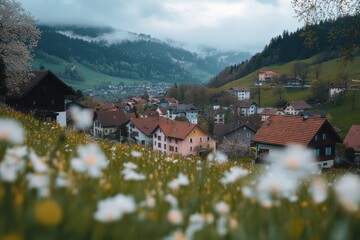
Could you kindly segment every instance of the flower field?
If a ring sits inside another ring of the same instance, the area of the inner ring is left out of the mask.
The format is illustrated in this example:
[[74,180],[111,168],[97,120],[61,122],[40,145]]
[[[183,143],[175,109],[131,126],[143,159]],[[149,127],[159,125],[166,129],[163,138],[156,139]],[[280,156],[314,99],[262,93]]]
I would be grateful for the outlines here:
[[212,153],[206,159],[161,155],[138,146],[120,145],[105,141],[96,142],[85,135],[69,130],[65,130],[54,124],[42,122],[4,107],[0,107],[0,240],[14,239],[277,239],[358,239],[360,235],[360,176],[345,170],[333,169],[322,173],[311,166],[312,154],[296,145],[281,153],[271,166],[255,165],[234,160],[229,160],[222,153]]

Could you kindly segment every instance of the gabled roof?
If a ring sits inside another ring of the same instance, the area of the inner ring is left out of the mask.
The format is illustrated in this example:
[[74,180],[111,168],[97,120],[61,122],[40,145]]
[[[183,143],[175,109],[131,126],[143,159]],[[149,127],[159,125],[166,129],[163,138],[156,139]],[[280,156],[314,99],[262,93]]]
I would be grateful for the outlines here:
[[168,110],[173,113],[181,112],[185,112],[183,113],[190,111],[197,111],[196,107],[195,107],[191,104],[176,104],[178,105],[170,106]]
[[276,115],[276,114],[279,110],[275,108],[266,108],[260,113],[258,114],[263,115]]
[[236,102],[235,107],[244,108],[250,108],[253,104],[258,105],[253,101],[244,100],[240,100]]
[[155,118],[134,118],[130,119],[131,123],[135,125],[134,126],[147,136],[150,136],[156,129],[159,125],[159,118],[157,117],[153,117]]
[[103,111],[101,110],[96,112],[96,115],[98,119],[103,127],[113,127],[120,126],[126,123],[129,119],[125,112],[117,110],[109,111]]
[[245,127],[249,129],[255,133],[256,131],[256,130],[252,128],[252,127],[245,123],[237,122],[231,122],[233,123],[223,124],[216,124],[214,127],[214,136],[220,139],[221,138],[227,134],[237,130],[237,129]]
[[159,118],[159,126],[161,130],[162,130],[166,137],[169,137],[183,140],[184,139],[185,139],[197,125],[195,124],[190,123],[186,122],[176,121],[163,118]]
[[250,91],[250,88],[246,87],[233,87],[228,90],[234,89],[232,90],[236,91]]
[[291,106],[296,110],[310,109],[313,107],[311,106],[304,101],[303,100],[299,100],[297,101],[288,102],[285,106],[284,109],[288,106],[290,105]]
[[253,138],[254,142],[271,144],[276,145],[285,145],[293,143],[299,144],[307,147],[317,132],[325,125],[329,127],[337,142],[342,142],[341,138],[338,135],[328,121],[324,118],[314,118],[310,117],[306,120],[301,116],[278,115],[274,115],[264,122]]
[[44,79],[47,75],[51,75],[55,80],[59,82],[59,84],[63,86],[66,90],[65,96],[66,95],[76,95],[75,91],[66,84],[61,80],[53,73],[49,70],[42,70],[38,71],[32,71],[28,73],[28,78],[26,81],[25,78],[19,87],[19,91],[13,91],[9,90],[8,97],[13,98],[22,98]]
[[349,131],[344,140],[344,144],[345,144],[347,148],[352,147],[355,151],[360,152],[360,125],[352,125],[352,126]]

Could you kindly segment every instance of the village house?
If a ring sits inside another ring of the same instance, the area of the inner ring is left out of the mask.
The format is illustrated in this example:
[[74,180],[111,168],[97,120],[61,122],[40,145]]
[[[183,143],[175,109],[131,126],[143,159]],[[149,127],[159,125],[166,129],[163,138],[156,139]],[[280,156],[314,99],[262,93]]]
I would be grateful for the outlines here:
[[129,117],[124,111],[115,109],[116,110],[107,111],[99,110],[101,111],[96,111],[93,122],[93,135],[96,137],[114,137],[116,133],[116,132],[120,131],[120,128],[124,126],[129,120]]
[[284,85],[290,87],[299,87],[301,86],[303,82],[302,79],[294,77],[290,78],[282,79],[279,79],[279,84]]
[[265,70],[261,70],[260,72],[259,70],[258,77],[258,81],[261,82],[271,82],[276,75],[276,73],[272,71]]
[[158,107],[160,108],[164,108],[168,109],[169,107],[177,105],[179,103],[177,99],[173,98],[164,98],[160,99],[157,103]]
[[195,124],[199,123],[198,122],[198,110],[191,104],[176,104],[178,105],[171,106],[167,109],[167,113],[166,118],[168,118],[175,121],[176,117],[186,117],[189,122]]
[[175,121],[163,118],[159,118],[159,126],[155,131],[153,135],[153,149],[163,153],[174,154],[179,154],[184,156],[193,155],[200,155],[208,149],[215,151],[216,149],[216,144],[214,138],[205,131],[195,124],[185,122]]
[[218,109],[214,111],[214,124],[223,124],[225,123],[225,119],[226,111],[225,109]]
[[261,116],[261,120],[262,122],[266,121],[269,117],[276,115],[284,115],[286,114],[282,111],[278,109],[274,108],[265,108],[258,114]]
[[345,87],[339,84],[331,83],[329,86],[329,99],[331,100],[335,98],[345,91]]
[[297,115],[301,112],[305,111],[309,111],[312,107],[304,101],[303,100],[299,100],[297,101],[292,101],[287,103],[283,108],[284,113],[288,115]]
[[246,100],[250,99],[250,89],[247,87],[233,87],[228,90],[229,93],[233,95],[239,100]]
[[352,125],[352,126],[349,131],[344,140],[344,144],[345,144],[347,148],[353,148],[355,153],[355,160],[356,162],[360,162],[360,125]]
[[256,159],[263,160],[268,155],[272,155],[274,152],[282,149],[289,144],[298,144],[313,150],[314,155],[318,161],[318,165],[323,168],[328,168],[334,166],[335,152],[335,144],[343,142],[326,118],[319,118],[284,115],[285,116],[276,115],[271,117],[266,121],[262,125],[253,138],[253,142],[256,147]]
[[48,70],[41,70],[39,71],[33,71],[28,73],[29,79],[27,80],[24,79],[20,85],[18,91],[11,89],[7,95],[5,100],[7,104],[22,112],[29,113],[34,113],[34,116],[46,121],[55,121],[61,126],[65,127],[67,122],[65,107],[65,102],[66,96],[75,95],[75,91],[61,80],[52,72]]
[[257,104],[253,101],[245,100],[241,100],[243,101],[237,101],[237,102],[234,107],[235,107],[236,111],[237,114],[245,116],[249,116],[257,113]]
[[246,123],[236,122],[232,122],[232,123],[216,125],[214,127],[214,136],[219,143],[220,143],[225,140],[234,142],[241,143],[249,147],[251,146],[251,141],[256,132],[256,130],[248,124]]
[[128,135],[127,139],[130,141],[140,145],[147,145],[151,147],[152,147],[153,133],[158,126],[159,124],[159,120],[158,116],[153,118],[131,118],[129,122],[126,125]]

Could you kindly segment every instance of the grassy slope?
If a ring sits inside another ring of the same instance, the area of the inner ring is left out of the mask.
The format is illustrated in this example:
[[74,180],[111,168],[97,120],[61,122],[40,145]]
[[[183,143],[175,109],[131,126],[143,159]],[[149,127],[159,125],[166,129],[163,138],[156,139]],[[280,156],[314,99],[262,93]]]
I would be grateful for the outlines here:
[[[356,91],[355,96],[356,102],[354,111],[352,111],[351,96],[352,93],[348,93],[343,101],[337,104],[338,105],[330,104],[317,108],[320,110],[329,112],[332,117],[332,124],[342,129],[341,137],[345,137],[352,124],[360,124],[360,91]],[[323,79],[335,80],[344,65],[339,59],[332,60],[322,63],[320,78]],[[253,92],[257,90],[257,87],[253,85],[256,78],[258,70],[240,79],[234,81],[216,89],[210,89],[213,92],[227,91],[230,87],[241,86],[248,86]],[[299,100],[301,99],[306,100],[311,96],[311,92],[310,88],[301,89],[291,88],[285,88],[285,101]],[[266,89],[264,88],[261,95],[261,106],[275,106],[279,100],[279,95],[271,88]],[[348,74],[349,79],[360,79],[360,58],[358,55],[353,62],[348,62],[345,68],[344,73]],[[283,65],[272,65],[261,69],[271,70],[279,74],[285,74],[292,75],[293,64],[297,61],[293,61]],[[314,66],[313,65],[310,69],[309,79],[315,79],[315,74],[313,70]],[[312,65],[315,58],[315,57],[301,61]],[[258,101],[257,95],[253,98],[257,103]]]
[[[87,82],[71,81],[72,80],[62,78],[66,83],[77,89],[83,90],[84,89],[90,88],[104,84],[110,83],[111,84],[118,84],[120,81],[127,85],[140,82],[150,82],[146,80],[143,80],[117,77],[104,74],[94,71],[87,67],[81,64],[77,63],[78,68],[79,68],[81,73],[85,76]],[[44,65],[48,69],[49,69],[58,74],[64,71],[65,67],[70,63],[64,60],[60,59],[57,60],[62,64],[55,64],[43,59],[35,58],[32,64],[32,69],[39,69],[40,65]],[[200,80],[201,83],[208,81],[213,75],[207,72],[205,72],[196,68],[192,68],[194,69],[190,69],[190,73],[196,78]]]
[[[86,77],[86,82],[72,81],[67,79],[63,79],[66,83],[77,89],[83,90],[84,89],[90,88],[104,84],[108,83],[117,84],[120,82],[124,82],[124,84],[131,84],[135,82],[139,82],[140,80],[124,78],[116,77],[96,72],[83,65],[78,63],[77,65],[81,73]],[[32,66],[33,69],[39,69],[40,65],[42,64],[48,69],[58,74],[62,72],[67,64],[70,64],[64,60],[60,60],[62,64],[56,64],[48,62],[43,59],[34,59]],[[146,82],[148,81],[143,81]]]
[[[17,181],[9,184],[0,180],[0,239],[7,239],[163,239],[175,230],[184,231],[191,225],[189,219],[192,214],[199,213],[214,219],[205,224],[204,228],[196,232],[195,239],[272,239],[276,240],[295,239],[330,239],[335,235],[342,239],[355,239],[359,236],[360,212],[350,213],[343,211],[335,201],[334,195],[330,195],[329,199],[317,205],[313,202],[306,185],[298,191],[299,200],[279,200],[273,207],[267,206],[262,207],[254,197],[247,198],[242,191],[244,185],[255,190],[263,167],[257,165],[245,164],[239,161],[223,164],[200,164],[193,158],[172,158],[149,151],[136,145],[126,146],[103,141],[98,143],[110,162],[99,179],[89,178],[86,174],[78,173],[70,167],[70,160],[77,156],[77,146],[91,141],[82,134],[66,131],[51,123],[40,122],[31,117],[0,107],[0,118],[14,118],[21,122],[26,132],[25,144],[45,160],[51,151],[56,153],[50,161],[44,161],[51,169],[49,174],[53,180],[61,171],[69,183],[65,188],[56,187],[53,181],[50,182],[50,196],[44,199],[37,197],[36,191],[27,189],[27,174],[35,173],[29,163],[25,174],[19,174]],[[125,215],[119,220],[108,223],[100,223],[93,218],[99,201],[120,193],[133,197],[137,205],[136,211]],[[250,175],[229,185],[220,184],[220,180],[232,166],[240,166],[250,170]],[[228,232],[226,236],[220,237],[216,232],[220,217],[214,206],[222,200],[229,206],[225,228]],[[183,219],[180,225],[170,224],[168,212],[171,208],[165,197],[170,194],[177,200]],[[126,181],[121,173],[125,162],[135,163],[138,167],[135,171],[146,175],[145,181]],[[180,172],[189,177],[190,184],[175,190],[170,189],[167,184],[175,178]],[[334,180],[348,170],[331,169],[320,175],[329,180],[329,186],[333,185]],[[155,200],[154,207],[149,207],[142,204],[150,196]],[[139,158],[131,157],[131,150],[141,151],[143,156]],[[0,150],[5,151],[6,144],[0,141]],[[66,140],[61,137],[66,132]],[[63,139],[61,143],[58,139]]]

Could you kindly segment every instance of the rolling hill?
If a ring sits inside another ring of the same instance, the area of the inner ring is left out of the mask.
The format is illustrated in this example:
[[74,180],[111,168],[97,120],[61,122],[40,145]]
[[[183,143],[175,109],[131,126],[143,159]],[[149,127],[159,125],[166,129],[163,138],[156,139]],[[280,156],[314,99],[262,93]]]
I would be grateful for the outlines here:
[[199,83],[206,82],[223,68],[238,61],[244,60],[249,57],[249,53],[227,52],[221,52],[208,48],[202,48],[200,54],[188,51],[169,43],[153,38],[148,35],[132,33],[105,27],[53,26],[43,26],[38,26],[42,33],[41,38],[35,51],[35,56],[32,69],[37,69],[42,65],[46,68],[54,71],[63,79],[75,87],[80,89],[108,82],[117,82],[121,81],[125,83],[143,81],[166,82],[186,82]]

